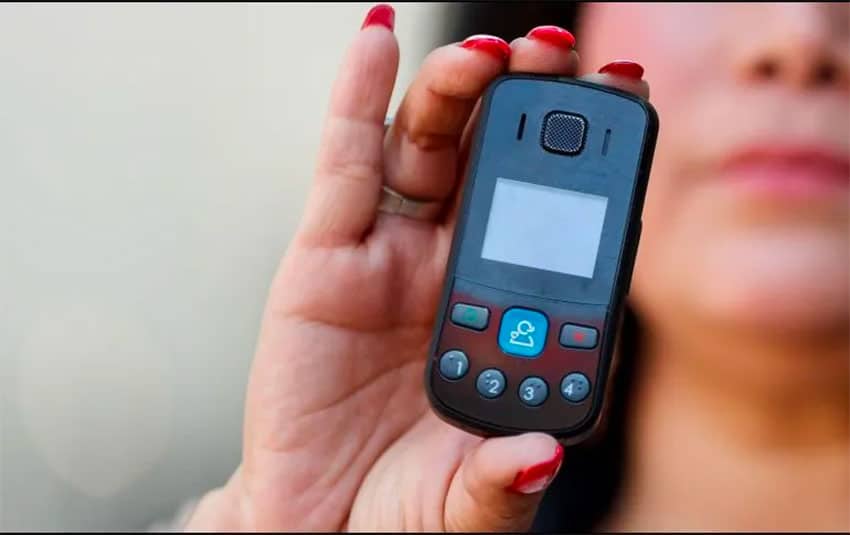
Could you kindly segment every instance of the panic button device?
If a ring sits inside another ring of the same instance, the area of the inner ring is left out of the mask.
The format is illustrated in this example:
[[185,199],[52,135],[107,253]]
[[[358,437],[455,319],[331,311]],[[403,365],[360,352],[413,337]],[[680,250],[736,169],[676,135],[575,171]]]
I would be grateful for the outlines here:
[[599,423],[617,333],[640,236],[641,214],[658,127],[656,114],[649,104],[636,96],[583,81],[536,75],[506,75],[490,85],[481,102],[481,114],[472,144],[424,381],[430,402],[438,416],[454,425],[483,436],[504,435],[535,431],[547,432],[570,444],[586,438]]

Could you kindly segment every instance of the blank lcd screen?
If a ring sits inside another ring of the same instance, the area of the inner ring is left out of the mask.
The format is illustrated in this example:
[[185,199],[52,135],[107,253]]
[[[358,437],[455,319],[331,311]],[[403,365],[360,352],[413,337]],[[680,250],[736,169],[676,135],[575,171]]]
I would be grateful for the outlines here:
[[481,255],[486,259],[589,278],[593,277],[608,200],[601,196],[502,178],[498,178],[496,184]]

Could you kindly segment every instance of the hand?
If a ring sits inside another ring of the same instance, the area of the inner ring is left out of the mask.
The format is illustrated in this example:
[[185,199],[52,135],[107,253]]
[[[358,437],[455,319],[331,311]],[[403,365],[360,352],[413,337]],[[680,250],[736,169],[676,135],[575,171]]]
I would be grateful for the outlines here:
[[[392,30],[393,11],[384,5],[373,9],[349,50],[332,93],[313,185],[302,223],[282,261],[269,294],[247,393],[242,464],[227,484],[203,498],[187,528],[192,529],[331,531],[343,530],[394,531],[511,531],[528,529],[543,490],[559,469],[563,450],[553,438],[541,433],[484,440],[443,423],[430,410],[423,390],[423,374],[454,225],[451,210],[476,102],[488,84],[504,70],[575,75],[579,61],[569,33],[551,26],[508,44],[497,38],[479,36],[432,51],[412,83],[388,133],[383,129],[398,63],[398,45]],[[431,223],[376,211],[382,182],[405,195],[446,202],[446,215]],[[586,77],[646,96],[649,90],[643,80],[610,74],[596,74]]]

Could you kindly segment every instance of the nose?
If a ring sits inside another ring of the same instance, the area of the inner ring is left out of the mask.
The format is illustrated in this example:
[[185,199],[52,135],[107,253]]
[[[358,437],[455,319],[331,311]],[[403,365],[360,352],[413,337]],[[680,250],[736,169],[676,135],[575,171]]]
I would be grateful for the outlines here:
[[742,79],[748,83],[781,85],[800,90],[825,89],[838,89],[846,91],[850,85],[850,47],[848,25],[849,12],[846,4],[826,4],[806,3],[802,4],[772,4],[769,9],[762,12],[759,24],[748,32],[748,45],[742,47],[739,64],[739,73]]

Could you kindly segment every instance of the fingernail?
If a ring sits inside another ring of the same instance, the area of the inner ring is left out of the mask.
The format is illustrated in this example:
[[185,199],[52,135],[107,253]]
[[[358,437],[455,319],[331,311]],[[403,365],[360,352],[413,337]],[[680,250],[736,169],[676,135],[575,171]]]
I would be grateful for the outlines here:
[[463,48],[481,50],[496,57],[501,61],[505,61],[509,58],[511,50],[509,44],[502,39],[494,36],[486,35],[475,35],[467,38],[461,45]]
[[539,492],[547,487],[560,467],[563,459],[563,447],[559,444],[556,449],[554,455],[549,459],[521,470],[517,475],[509,490],[523,494],[531,494]]
[[598,73],[604,73],[616,75],[638,80],[642,78],[645,69],[639,64],[635,62],[626,60],[618,60],[609,63],[599,69]]
[[544,41],[559,47],[569,49],[573,49],[575,45],[575,38],[571,32],[557,26],[551,25],[535,27],[525,36],[530,39],[534,39]]
[[385,27],[392,31],[394,30],[395,14],[394,9],[389,4],[378,4],[371,8],[367,14],[361,27],[361,29],[375,25],[380,25]]

